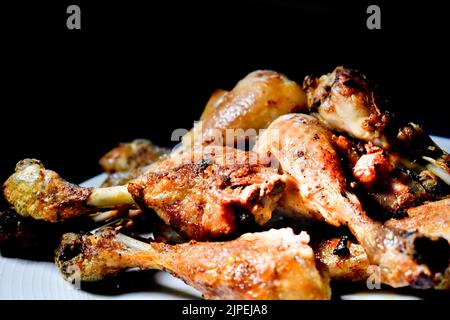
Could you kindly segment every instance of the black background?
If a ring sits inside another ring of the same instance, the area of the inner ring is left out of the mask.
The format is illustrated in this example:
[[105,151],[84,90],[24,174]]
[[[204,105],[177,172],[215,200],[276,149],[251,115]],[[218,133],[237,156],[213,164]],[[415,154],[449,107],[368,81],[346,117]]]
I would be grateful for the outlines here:
[[[160,145],[170,146],[170,133],[177,128],[190,128],[201,112],[211,92],[217,88],[231,89],[237,81],[254,69],[274,69],[299,82],[308,74],[330,72],[337,64],[357,68],[375,80],[391,101],[391,105],[414,121],[424,124],[431,133],[450,137],[446,111],[448,107],[448,18],[442,2],[427,1],[420,4],[395,1],[396,5],[379,1],[363,2],[336,1],[329,3],[321,1],[183,1],[71,1],[19,1],[1,7],[2,34],[1,107],[0,116],[1,139],[0,176],[2,182],[13,171],[15,163],[22,158],[31,157],[43,160],[46,166],[59,172],[69,181],[80,182],[100,172],[97,160],[100,156],[119,142],[145,136]],[[373,2],[381,7],[382,30],[366,29],[366,7]],[[66,30],[66,7],[77,3],[81,8],[82,30]]]

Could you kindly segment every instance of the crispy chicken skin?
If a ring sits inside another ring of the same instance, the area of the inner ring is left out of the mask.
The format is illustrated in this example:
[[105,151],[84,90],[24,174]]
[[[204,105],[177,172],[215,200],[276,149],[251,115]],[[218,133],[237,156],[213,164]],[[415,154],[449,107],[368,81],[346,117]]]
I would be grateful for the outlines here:
[[[212,145],[221,145],[236,146],[241,149],[245,149],[247,144],[252,144],[259,130],[267,127],[274,119],[283,114],[296,111],[306,111],[306,96],[300,86],[283,75],[272,71],[262,70],[250,73],[235,86],[231,91],[215,90],[211,96],[200,118],[200,122],[196,123],[189,133],[184,136],[182,145],[169,155],[174,157],[194,147]],[[145,166],[165,158],[169,153],[167,149],[157,147],[149,141],[140,139],[129,143],[123,143],[109,152],[101,158],[100,163],[104,171],[108,173],[121,172],[109,176],[104,186],[112,186],[127,183],[136,173],[136,169],[141,166]],[[129,173],[121,173],[129,170]]]
[[46,169],[39,160],[31,159],[26,159],[19,162],[16,166],[15,173],[9,177],[3,186],[3,193],[8,203],[13,206],[17,213],[26,217],[30,216],[35,219],[48,221],[54,223],[91,214],[98,213],[99,209],[108,208],[118,208],[124,205],[129,205],[135,203],[125,187],[97,188],[88,188],[69,183],[61,177],[54,171]]
[[[275,119],[282,114],[299,111],[306,111],[306,96],[301,87],[281,74],[266,70],[261,70],[250,73],[243,79],[229,92],[221,90],[214,93],[203,112],[201,119],[188,134],[183,137],[183,148],[189,148],[194,145],[225,145],[232,146],[239,141],[254,138],[257,132],[250,132],[246,130],[257,130],[265,128]],[[225,130],[237,130],[239,128],[242,132],[234,132],[229,135]]]
[[[270,155],[276,159],[284,172],[288,173],[297,184],[297,189],[288,187],[287,190],[295,193],[286,195],[280,204],[287,207],[291,211],[299,210],[298,214],[304,214],[306,209],[307,214],[319,217],[334,225],[347,225],[368,254],[370,261],[380,266],[382,270],[383,282],[395,287],[415,285],[418,278],[431,278],[432,274],[428,267],[415,261],[414,256],[415,252],[414,243],[419,235],[414,233],[406,233],[386,227],[368,217],[362,208],[357,197],[348,190],[338,155],[333,147],[331,133],[314,117],[301,114],[288,114],[280,117],[272,123],[266,131],[260,136],[255,149],[261,156]],[[427,283],[421,281],[420,286],[431,287],[431,280]]]
[[313,251],[308,245],[309,237],[305,232],[295,236],[291,229],[280,229],[257,233],[247,233],[235,240],[224,242],[198,242],[194,241],[177,245],[170,245],[159,243],[143,243],[108,230],[92,235],[79,235],[71,233],[64,235],[60,248],[56,251],[56,262],[63,275],[69,278],[78,271],[83,281],[93,281],[116,274],[123,269],[137,267],[144,269],[159,269],[167,271],[197,289],[208,299],[330,299],[330,291],[327,275],[323,276],[316,268]]
[[77,217],[97,212],[99,210],[87,204],[92,190],[89,188],[83,188],[69,183],[60,177],[56,172],[45,169],[40,161],[32,159],[26,159],[19,162],[16,166],[15,173],[7,180],[3,186],[3,192],[6,200],[14,207],[15,211],[23,216],[30,216],[36,219],[57,222],[64,219]]
[[[281,74],[266,70],[251,72],[230,91],[216,90],[211,96],[198,122],[183,138],[180,148],[170,151],[141,139],[119,145],[101,158],[100,164],[109,177],[100,188],[86,188],[69,183],[34,159],[19,161],[14,174],[3,185],[4,198],[22,216],[56,223],[83,216],[91,217],[80,221],[85,226],[77,231],[90,229],[84,221],[97,222],[127,215],[126,228],[139,216],[154,219],[155,215],[144,215],[153,210],[161,219],[150,222],[156,241],[148,245],[107,228],[92,234],[65,234],[54,260],[67,278],[81,270],[81,280],[92,281],[115,275],[125,268],[159,269],[168,271],[199,290],[209,299],[328,299],[331,295],[328,278],[346,281],[363,281],[370,275],[369,267],[379,267],[382,283],[395,287],[450,289],[450,156],[436,145],[419,125],[399,121],[380,109],[381,102],[365,75],[339,66],[334,71],[319,78],[306,77],[302,88]],[[275,226],[269,222],[274,208],[295,215],[291,220],[278,220],[278,227],[298,227],[292,221],[298,218],[319,219],[333,226],[347,226],[356,239],[355,244],[346,238],[323,239],[330,236],[309,226],[314,242],[314,251],[308,246],[309,236],[304,232],[296,236],[290,228],[240,235],[251,226],[257,231]],[[9,220],[15,212],[11,209],[3,216],[7,234],[0,234],[0,241],[9,244],[14,231],[21,237],[27,236]],[[46,226],[39,231],[53,230],[54,225],[29,220]],[[232,240],[225,242],[196,242]],[[303,112],[310,115],[290,113]]]
[[274,121],[264,133],[260,136],[257,144],[254,149],[262,157],[267,156],[273,158],[272,162],[279,164],[283,171],[289,174],[288,187],[292,193],[284,193],[281,206],[289,211],[298,212],[311,215],[317,218],[326,220],[330,224],[337,226],[341,224],[342,219],[335,214],[336,209],[340,206],[341,197],[336,197],[336,194],[344,194],[346,189],[346,181],[341,168],[339,158],[330,141],[331,134],[316,118],[302,114],[289,114],[280,117]]
[[[372,265],[364,249],[361,245],[351,242],[347,243],[348,255],[339,255],[335,253],[336,248],[341,239],[337,238],[323,240],[314,250],[316,259],[326,267],[330,277],[330,279],[337,281],[349,281],[353,282],[364,281],[372,275],[376,275],[377,270],[375,269],[376,265]],[[434,288],[440,290],[450,290],[450,267],[448,262],[446,268],[442,263],[450,258],[448,253],[446,257],[436,256],[430,258],[435,260],[434,264],[440,264],[443,266],[440,272],[435,277]]]
[[61,178],[57,173],[45,169],[38,160],[22,160],[17,166],[16,171],[6,182],[3,189],[6,200],[15,207],[17,213],[39,219],[54,222],[95,213],[106,208],[116,208],[137,203],[143,209],[154,209],[161,219],[183,235],[190,239],[202,240],[228,236],[232,234],[241,220],[253,220],[260,224],[268,221],[284,189],[284,177],[266,163],[260,161],[257,154],[226,147],[211,146],[158,162],[147,172],[124,186],[105,188],[85,188],[71,184]]
[[[207,147],[202,151],[196,151],[190,155],[183,155],[175,159],[169,159],[164,162],[170,163],[170,170],[161,170],[166,167],[163,161],[153,169],[129,183],[128,190],[138,204],[142,207],[154,209],[162,220],[184,236],[190,239],[203,240],[212,239],[229,235],[233,233],[237,225],[237,220],[248,218],[254,219],[258,224],[263,224],[271,218],[273,210],[284,189],[283,177],[274,169],[258,161],[256,154],[235,149],[219,147]],[[188,157],[189,161],[182,160]]]
[[158,147],[148,140],[142,139],[137,139],[129,143],[122,143],[118,146],[107,153],[101,158],[99,162],[103,170],[108,173],[121,172],[137,169],[137,168],[149,165],[166,157],[170,150],[164,148]]
[[387,114],[380,111],[379,102],[373,90],[367,80],[365,76],[355,71],[339,66],[332,72],[317,78],[309,76],[304,79],[303,87],[307,95],[308,107],[311,112],[317,112],[318,117],[329,129],[347,133],[351,136],[359,139],[372,142],[379,146],[385,148],[389,145],[387,140],[383,133],[389,119]]
[[[445,258],[445,253],[437,254],[431,254],[431,260],[434,260],[434,264],[439,263],[440,259],[445,264],[445,259],[450,259],[450,198],[438,201],[429,203],[416,207],[411,208],[407,210],[408,217],[400,219],[392,219],[385,222],[386,226],[398,229],[407,232],[418,232],[431,239],[445,239],[449,244],[447,251],[447,258]],[[342,254],[336,251],[342,244],[342,240],[338,238],[332,238],[320,242],[314,249],[316,257],[320,262],[327,266],[329,273],[331,279],[341,281],[359,281],[364,280],[369,276],[368,269],[371,264],[363,247],[360,245],[350,241],[344,241],[345,246],[348,250]],[[450,289],[450,263],[449,261],[446,274],[444,270],[441,270],[441,274],[442,280],[434,286],[438,289]],[[430,248],[422,248],[426,252]]]

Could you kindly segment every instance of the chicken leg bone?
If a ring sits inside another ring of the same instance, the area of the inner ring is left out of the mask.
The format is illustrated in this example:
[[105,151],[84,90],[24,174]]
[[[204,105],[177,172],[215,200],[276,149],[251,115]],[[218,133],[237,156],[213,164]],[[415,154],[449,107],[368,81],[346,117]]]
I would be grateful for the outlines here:
[[155,165],[146,173],[124,186],[104,188],[85,188],[71,184],[61,178],[57,173],[45,169],[38,160],[26,160],[19,162],[14,173],[6,182],[3,188],[5,197],[9,203],[13,205],[19,214],[53,222],[95,213],[101,208],[110,208],[137,203],[143,209],[149,208],[154,209],[161,219],[183,235],[190,239],[202,240],[227,236],[234,232],[240,220],[254,220],[261,225],[268,221],[284,189],[283,176],[278,174],[276,170],[258,160],[256,154],[223,147],[209,147],[191,154],[186,153],[175,158],[170,158]]
[[295,236],[291,229],[273,229],[266,232],[245,234],[235,240],[224,242],[192,242],[176,245],[169,245],[161,243],[144,243],[111,230],[106,230],[93,235],[64,234],[60,248],[56,252],[56,262],[64,277],[71,278],[76,271],[81,281],[94,281],[114,275],[127,268],[155,269],[164,270],[181,279],[201,292],[205,298],[213,299],[327,299],[331,296],[327,276],[320,273],[316,268],[313,251],[308,245],[309,237],[305,232]]
[[339,157],[333,147],[330,131],[323,126],[318,119],[311,116],[300,114],[288,114],[280,117],[272,123],[260,138],[255,149],[261,155],[269,155],[276,158],[284,172],[289,173],[296,184],[288,188],[286,194],[280,203],[289,211],[311,215],[321,218],[334,225],[347,225],[368,254],[370,261],[381,268],[382,281],[396,287],[415,285],[420,278],[420,286],[425,287],[433,286],[430,282],[422,281],[432,276],[428,266],[418,263],[414,258],[414,243],[419,234],[405,232],[386,227],[368,217],[362,208],[358,199],[347,187],[345,178],[340,163]]

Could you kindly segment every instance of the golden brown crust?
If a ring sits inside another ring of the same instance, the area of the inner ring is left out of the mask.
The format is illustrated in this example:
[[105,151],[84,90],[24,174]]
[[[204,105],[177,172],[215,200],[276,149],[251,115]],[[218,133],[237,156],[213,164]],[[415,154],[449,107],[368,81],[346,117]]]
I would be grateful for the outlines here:
[[[364,281],[370,276],[375,274],[376,269],[370,269],[378,266],[371,263],[364,249],[361,245],[349,241],[346,246],[349,254],[343,255],[336,254],[336,249],[341,241],[338,237],[332,239],[324,240],[314,249],[316,257],[327,269],[332,280],[341,281]],[[433,281],[429,284],[436,289],[445,290],[450,290],[450,261],[445,261],[450,259],[450,253],[444,249],[439,252],[428,251],[433,248],[431,247],[431,242],[419,237],[415,240],[423,243],[419,246],[419,250],[414,253],[417,258],[426,257],[428,265],[439,266],[441,270],[435,270],[432,279],[422,278],[417,278],[418,283],[413,285],[420,288],[420,281]],[[386,279],[381,275],[380,281],[384,284]],[[408,232],[407,225],[400,226],[405,227],[404,232]]]
[[[244,143],[248,140],[254,139],[257,134],[256,130],[265,128],[275,119],[282,114],[299,111],[306,111],[306,97],[301,87],[281,74],[266,70],[261,70],[250,73],[235,86],[230,92],[218,91],[211,97],[199,123],[183,138],[183,147],[187,149],[195,145],[226,145],[231,146]],[[227,130],[235,130],[232,132]]]
[[380,146],[384,147],[388,147],[388,142],[383,132],[389,120],[388,114],[380,111],[379,103],[373,90],[369,84],[365,76],[355,71],[339,66],[331,73],[324,75],[319,78],[310,77],[306,77],[304,82],[303,87],[307,94],[308,108],[313,112],[317,112],[320,118],[329,129],[347,133],[353,137],[367,141],[371,141]]
[[34,218],[52,222],[56,222],[70,218],[86,215],[91,213],[95,213],[98,210],[88,205],[88,200],[92,190],[89,188],[83,188],[69,183],[60,177],[56,172],[45,169],[40,161],[32,159],[25,159],[18,163],[14,174],[10,176],[3,186],[3,192],[6,200],[13,205],[16,211],[23,216],[30,216]]
[[163,221],[188,238],[200,240],[212,239],[229,235],[235,231],[237,225],[236,216],[240,214],[252,217],[261,224],[269,220],[277,201],[281,196],[284,186],[282,176],[277,171],[258,162],[255,154],[234,149],[218,147],[209,147],[202,151],[197,151],[190,155],[185,155],[176,159],[169,159],[160,163],[145,174],[129,183],[128,190],[135,200],[140,206],[154,209]]
[[[414,260],[415,251],[414,244],[417,234],[408,234],[386,227],[368,217],[356,196],[349,191],[340,163],[339,157],[334,149],[331,134],[317,119],[311,116],[302,114],[289,114],[280,117],[274,121],[259,139],[255,150],[261,155],[270,154],[280,163],[283,171],[289,173],[297,183],[297,189],[287,187],[286,191],[297,192],[292,197],[283,197],[282,205],[288,206],[288,211],[297,211],[297,215],[308,214],[321,218],[334,225],[347,225],[366,251],[372,263],[379,265],[382,270],[383,281],[395,287],[407,286],[414,283],[418,277],[432,276],[431,272],[427,266]],[[292,205],[289,199],[295,200]]]
[[63,238],[62,243],[56,254],[56,261],[62,273],[67,277],[77,270],[83,281],[92,281],[116,274],[126,268],[138,267],[142,269],[162,269],[168,271],[203,293],[205,298],[212,299],[329,299],[331,294],[327,274],[322,274],[316,269],[313,251],[308,245],[309,238],[307,234],[294,235],[291,229],[279,229],[261,233],[245,234],[235,240],[224,242],[191,242],[173,246],[160,243],[138,244],[132,243],[133,248],[115,237],[115,232],[107,231],[94,235],[84,235],[66,234]]
[[[233,242],[206,244],[191,242],[192,246],[187,250],[178,250],[176,257],[166,269],[178,275],[183,274],[183,279],[188,279],[189,284],[203,292],[205,297],[211,299],[330,299],[330,291],[326,274],[322,276],[316,268],[312,249],[307,245],[309,238],[306,234],[294,236],[291,229],[281,229],[261,233],[245,234]],[[195,266],[191,266],[192,256],[196,261]]]
[[297,189],[293,187],[288,188],[296,194],[284,193],[282,201],[282,205],[289,211],[310,215],[325,220],[330,224],[338,226],[345,220],[336,218],[338,214],[336,212],[339,200],[336,196],[336,192],[341,197],[346,187],[346,181],[341,168],[339,156],[332,146],[331,139],[331,133],[314,117],[302,114],[287,114],[276,119],[260,137],[254,150],[262,156],[269,155],[279,162],[283,171],[289,174],[293,181],[287,186],[296,185]]

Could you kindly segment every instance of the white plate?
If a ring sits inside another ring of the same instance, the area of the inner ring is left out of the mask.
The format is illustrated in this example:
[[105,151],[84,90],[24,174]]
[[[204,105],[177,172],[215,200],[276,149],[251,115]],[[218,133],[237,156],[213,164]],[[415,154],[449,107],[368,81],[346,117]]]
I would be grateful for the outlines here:
[[[124,281],[130,281],[138,284],[136,290],[119,282],[118,284],[125,287],[124,289],[111,290],[111,284],[106,284],[106,290],[79,290],[64,280],[53,263],[38,262],[12,258],[5,258],[0,256],[0,299],[42,299],[46,300],[63,299],[193,299],[202,297],[199,293],[179,280],[164,272],[152,272],[141,274],[130,272],[123,276]],[[410,290],[406,294],[398,294],[398,291],[360,290],[356,292],[342,295],[341,299],[417,299],[421,297],[412,295]],[[433,137],[434,141],[444,149],[450,152],[450,139],[439,137]],[[106,175],[100,175],[83,183],[84,186],[99,186]]]

